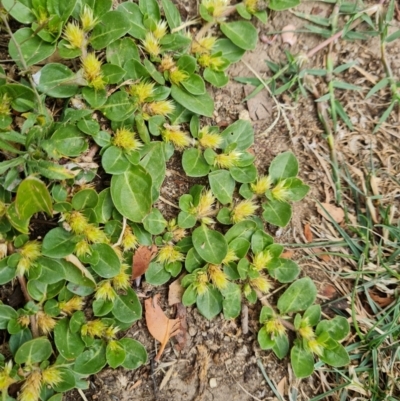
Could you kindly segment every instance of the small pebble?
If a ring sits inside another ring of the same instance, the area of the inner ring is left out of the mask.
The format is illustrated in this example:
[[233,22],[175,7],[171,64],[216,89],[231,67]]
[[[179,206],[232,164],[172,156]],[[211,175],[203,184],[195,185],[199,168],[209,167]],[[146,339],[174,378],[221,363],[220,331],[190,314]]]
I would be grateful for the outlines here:
[[190,327],[188,331],[190,336],[193,337],[196,335],[197,331],[195,327]]
[[225,336],[224,339],[225,342],[230,342],[231,340],[229,336]]
[[210,388],[216,388],[217,386],[217,380],[215,378],[211,378],[209,382]]

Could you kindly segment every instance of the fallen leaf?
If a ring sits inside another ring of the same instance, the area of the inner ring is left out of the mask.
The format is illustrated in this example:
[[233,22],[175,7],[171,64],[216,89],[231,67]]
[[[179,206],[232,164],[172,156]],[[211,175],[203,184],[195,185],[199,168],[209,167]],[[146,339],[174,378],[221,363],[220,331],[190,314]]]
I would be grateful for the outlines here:
[[344,212],[341,208],[331,204],[327,203],[316,204],[318,213],[326,219],[330,221],[332,217],[333,218],[335,222],[340,223],[343,221],[344,217]]
[[175,347],[178,351],[182,351],[186,347],[187,339],[187,329],[186,310],[185,306],[181,303],[177,303],[176,306],[176,317],[180,322],[179,331],[176,335],[176,338],[177,344]]
[[297,38],[294,31],[296,30],[296,26],[292,24],[289,24],[282,29],[282,39],[283,43],[287,43],[291,46],[292,46],[297,42]]
[[308,222],[304,227],[304,234],[307,241],[308,242],[312,242],[313,240],[313,236],[311,230],[310,225]]
[[326,284],[322,287],[321,291],[321,295],[329,299],[333,299],[336,294],[336,289],[333,285],[329,284]]
[[294,251],[288,250],[289,251],[284,251],[286,252],[282,253],[280,257],[283,258],[289,259],[292,258],[293,254],[294,256]]
[[316,254],[318,254],[317,257],[322,260],[326,262],[330,261],[331,259],[330,255],[326,254],[323,253],[322,249],[318,248],[313,248],[313,252]]
[[168,305],[171,306],[182,302],[182,297],[184,292],[184,288],[182,287],[181,282],[183,275],[176,280],[172,282],[169,286],[168,299]]
[[378,294],[372,290],[369,290],[369,294],[373,301],[383,308],[391,304],[394,300],[394,298],[390,297],[383,297]]
[[169,319],[164,313],[159,305],[158,300],[160,298],[160,294],[156,294],[153,298],[145,299],[145,314],[146,324],[149,331],[152,336],[161,343],[160,348],[154,360],[157,362],[159,361],[169,339],[177,334],[180,330],[180,319]]
[[285,377],[283,377],[279,383],[278,382],[277,389],[278,391],[281,396],[284,397],[286,393],[287,383],[287,378]]
[[157,253],[157,245],[152,245],[151,247],[143,246],[138,247],[133,257],[132,268],[132,275],[131,279],[133,280],[141,276],[145,273],[148,268],[151,261]]

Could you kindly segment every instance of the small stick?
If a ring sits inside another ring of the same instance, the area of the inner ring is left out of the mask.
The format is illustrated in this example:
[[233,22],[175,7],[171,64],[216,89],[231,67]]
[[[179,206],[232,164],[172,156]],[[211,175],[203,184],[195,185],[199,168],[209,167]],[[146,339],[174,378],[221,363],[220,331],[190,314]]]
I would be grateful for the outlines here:
[[161,201],[171,206],[172,207],[177,208],[175,209],[180,209],[179,206],[176,205],[160,195],[159,198]]
[[77,388],[78,392],[84,401],[88,401],[85,395],[82,390],[83,389],[78,388],[78,390]]
[[249,333],[248,332],[248,306],[244,304],[243,306],[242,304],[241,319],[242,333],[245,334]]

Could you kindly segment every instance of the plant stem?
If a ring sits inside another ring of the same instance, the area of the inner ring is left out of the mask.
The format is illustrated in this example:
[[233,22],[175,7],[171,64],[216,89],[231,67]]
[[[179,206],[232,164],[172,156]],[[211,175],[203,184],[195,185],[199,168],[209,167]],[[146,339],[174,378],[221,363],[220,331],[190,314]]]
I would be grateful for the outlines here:
[[[17,278],[19,282],[22,292],[26,301],[28,302],[33,301],[27,289],[26,281],[24,276],[22,275],[17,275]],[[36,317],[35,315],[30,315],[30,322],[33,338],[37,338],[39,335],[37,324]]]
[[24,69],[24,71],[27,75],[38,104],[38,110],[40,114],[45,114],[45,112],[43,104],[39,94],[37,90],[36,91],[36,86],[33,80],[30,72],[24,58],[22,50],[19,44],[15,38],[11,29],[8,23],[7,16],[3,14],[0,13],[0,15],[1,19],[15,46],[18,52],[20,59],[20,61]]
[[201,18],[196,18],[192,20],[190,20],[175,28],[171,30],[171,33],[175,33],[178,32],[183,29],[189,26],[196,25],[200,23],[201,22]]

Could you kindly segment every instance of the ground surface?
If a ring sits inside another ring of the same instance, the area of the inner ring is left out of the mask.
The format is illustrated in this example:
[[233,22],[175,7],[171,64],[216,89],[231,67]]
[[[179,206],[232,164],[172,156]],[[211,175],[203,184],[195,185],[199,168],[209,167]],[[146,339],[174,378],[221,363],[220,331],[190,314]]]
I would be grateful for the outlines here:
[[[110,401],[147,400],[229,401],[266,400],[275,398],[257,366],[257,359],[261,360],[271,380],[283,388],[285,382],[298,389],[298,400],[305,400],[329,390],[329,384],[323,378],[323,374],[317,374],[308,379],[296,381],[291,373],[288,359],[280,361],[270,352],[261,351],[256,340],[260,305],[248,305],[248,325],[244,318],[226,322],[221,316],[209,322],[190,307],[186,312],[188,330],[186,348],[179,352],[175,350],[173,341],[167,348],[159,365],[149,364],[131,373],[122,369],[106,370],[91,379],[89,390],[85,392],[88,400]],[[265,172],[274,155],[287,150],[293,151],[300,161],[302,178],[311,188],[309,195],[295,206],[293,219],[288,227],[279,230],[267,227],[280,243],[305,242],[304,228],[308,223],[315,238],[335,238],[335,233],[330,225],[317,211],[315,201],[332,203],[334,195],[329,164],[329,152],[312,96],[297,100],[285,94],[278,99],[284,106],[286,121],[281,117],[272,130],[267,131],[278,115],[274,101],[265,90],[249,102],[242,101],[252,89],[232,80],[226,87],[213,91],[216,107],[214,118],[208,122],[224,127],[240,118],[249,118],[253,124],[256,140],[254,150],[258,171]],[[377,135],[372,135],[374,123],[387,105],[386,93],[365,102],[365,94],[383,74],[377,38],[373,38],[366,42],[351,42],[339,41],[334,45],[336,65],[357,60],[359,69],[351,69],[340,75],[342,79],[362,87],[363,91],[337,93],[354,125],[354,131],[350,132],[343,124],[335,142],[339,161],[350,169],[351,174],[364,173],[366,166],[374,166],[380,179],[380,186],[387,202],[396,192],[396,188],[387,176],[399,174],[399,114],[393,112],[384,128]],[[268,32],[279,31],[288,24],[294,24],[299,31],[305,23],[289,12],[272,13],[266,26],[258,25],[262,39],[255,50],[246,54],[244,60],[261,76],[271,75],[264,60],[284,61],[284,49],[294,54],[311,49],[324,40],[317,35],[296,32],[297,43],[292,47],[282,42],[281,36],[268,35]],[[347,295],[351,282],[335,279],[352,266],[332,257],[323,259],[312,257],[313,251],[295,250],[293,257],[302,266],[302,274],[311,276],[319,289],[320,303]],[[174,203],[193,184],[180,171],[180,165],[172,159],[162,193],[163,197]],[[154,356],[156,344],[151,338],[143,320],[135,324],[125,335],[141,341],[147,348],[150,358]],[[138,293],[141,299],[161,292],[165,310],[174,316],[175,311],[167,307],[168,285],[156,288],[144,283]],[[328,17],[333,9],[320,3],[307,2],[298,7],[298,11]],[[400,77],[400,43],[394,40],[388,48],[389,59],[395,76]],[[240,62],[229,70],[231,78],[241,76],[254,76],[244,63]],[[309,61],[312,68],[324,68],[324,50]],[[179,6],[184,18],[193,17],[194,5],[180,2]],[[72,392],[65,398],[69,401],[82,399],[78,392]],[[334,305],[345,311],[348,307],[346,299]],[[317,85],[323,90],[325,84],[322,79],[316,78]],[[167,212],[174,213],[170,206],[159,203]],[[330,309],[326,306],[323,313],[330,314]],[[347,199],[351,214],[351,199]]]

